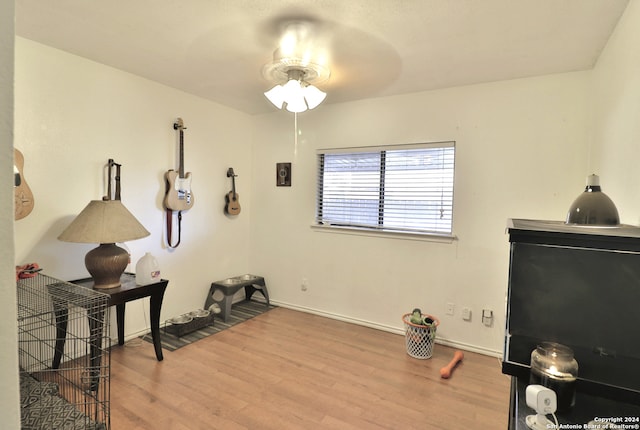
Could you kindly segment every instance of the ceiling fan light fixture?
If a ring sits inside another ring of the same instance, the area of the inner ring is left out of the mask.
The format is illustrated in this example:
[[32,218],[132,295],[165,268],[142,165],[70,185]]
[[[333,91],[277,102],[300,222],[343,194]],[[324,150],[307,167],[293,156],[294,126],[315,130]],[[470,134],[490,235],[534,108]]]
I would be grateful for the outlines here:
[[321,82],[329,78],[330,71],[325,67],[300,58],[282,56],[281,50],[274,51],[274,61],[264,66],[262,72],[264,77],[270,81],[281,82],[285,81],[285,84],[278,84],[268,91],[264,93],[268,100],[279,109],[285,108],[289,111],[298,113],[317,107],[326,97],[326,93],[314,86],[311,82]]
[[288,81],[283,85],[278,84],[268,91],[264,93],[268,100],[279,109],[286,108],[287,112],[300,113],[318,106],[326,97],[326,93],[320,90],[316,87],[303,80],[304,78],[304,71],[297,69],[292,69],[288,71]]

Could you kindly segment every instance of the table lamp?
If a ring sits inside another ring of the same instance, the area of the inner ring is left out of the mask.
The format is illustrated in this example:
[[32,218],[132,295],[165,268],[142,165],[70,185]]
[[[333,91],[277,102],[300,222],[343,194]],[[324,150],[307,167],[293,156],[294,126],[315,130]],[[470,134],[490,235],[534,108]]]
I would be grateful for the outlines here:
[[85,257],[85,265],[94,280],[94,288],[99,289],[117,288],[121,285],[120,278],[129,263],[129,255],[126,250],[119,247],[114,243],[139,239],[151,235],[125,207],[120,200],[92,200],[61,234],[58,239],[62,241],[80,243],[100,243],[98,247],[88,252]]

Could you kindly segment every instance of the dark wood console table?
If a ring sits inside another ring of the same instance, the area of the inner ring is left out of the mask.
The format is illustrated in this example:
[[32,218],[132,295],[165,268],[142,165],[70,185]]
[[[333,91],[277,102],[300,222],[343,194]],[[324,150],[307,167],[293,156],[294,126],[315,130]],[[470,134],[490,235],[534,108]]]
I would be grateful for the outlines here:
[[[118,338],[118,345],[124,345],[124,330],[125,308],[126,302],[132,301],[146,297],[150,297],[150,314],[151,332],[157,360],[162,362],[163,358],[160,333],[160,316],[162,303],[164,294],[169,281],[163,279],[156,283],[142,286],[135,283],[135,274],[124,273],[121,278],[122,285],[116,288],[95,290],[110,295],[108,306],[116,306]],[[92,278],[86,278],[70,282],[88,288],[92,289],[94,284]]]

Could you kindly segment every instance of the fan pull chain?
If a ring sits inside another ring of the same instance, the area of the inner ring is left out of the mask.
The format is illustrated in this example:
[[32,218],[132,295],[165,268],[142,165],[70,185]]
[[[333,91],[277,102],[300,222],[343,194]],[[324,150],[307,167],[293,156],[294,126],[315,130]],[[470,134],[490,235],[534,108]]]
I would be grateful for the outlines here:
[[295,112],[294,115],[294,158],[297,158],[298,140],[298,123],[297,112]]

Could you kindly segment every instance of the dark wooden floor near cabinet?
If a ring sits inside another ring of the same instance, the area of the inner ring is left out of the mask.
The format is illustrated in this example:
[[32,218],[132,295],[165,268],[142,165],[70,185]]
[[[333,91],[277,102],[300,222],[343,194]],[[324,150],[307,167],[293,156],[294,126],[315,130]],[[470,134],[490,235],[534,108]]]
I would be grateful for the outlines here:
[[509,378],[501,373],[499,359],[465,352],[465,358],[450,380],[440,379],[439,369],[451,359],[455,350],[436,344],[432,359],[420,360],[408,357],[402,336],[282,308],[278,308],[173,352],[166,352],[164,361],[158,363],[151,347],[115,347],[111,354],[111,421],[113,429],[169,429],[173,430],[220,429],[439,429],[454,430],[481,427],[495,429],[506,428],[509,402]]

